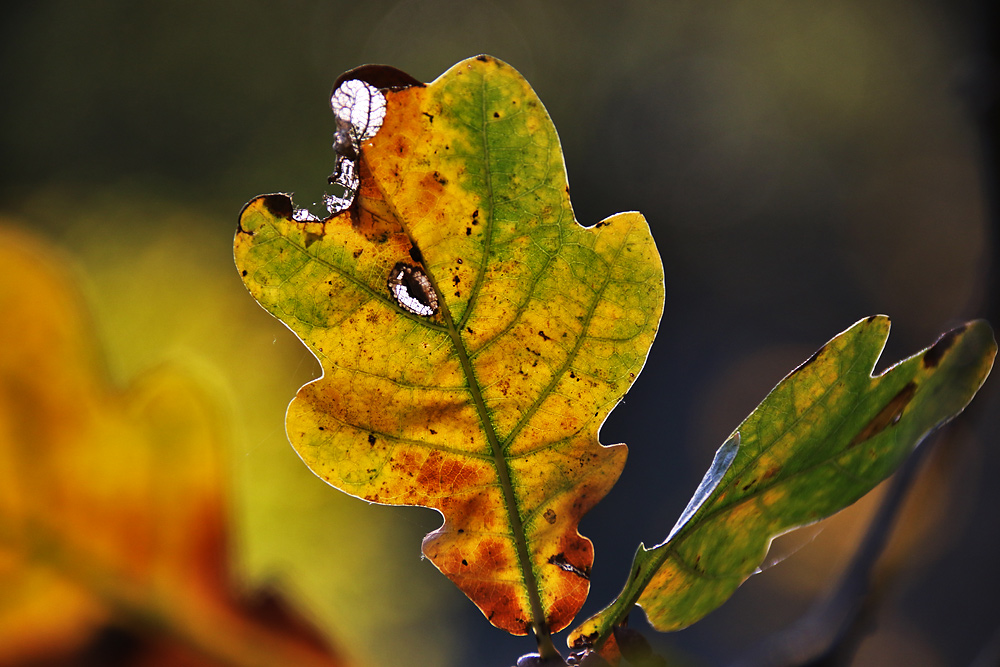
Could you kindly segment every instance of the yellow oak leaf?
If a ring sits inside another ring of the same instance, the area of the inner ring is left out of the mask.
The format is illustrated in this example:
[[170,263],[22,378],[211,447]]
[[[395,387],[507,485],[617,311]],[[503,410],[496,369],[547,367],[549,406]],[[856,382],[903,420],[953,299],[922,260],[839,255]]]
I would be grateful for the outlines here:
[[422,552],[471,598],[494,625],[515,634],[557,632],[569,623],[587,598],[593,544],[578,533],[578,521],[615,484],[626,458],[625,445],[601,446],[598,428],[640,372],[659,323],[664,295],[662,266],[646,222],[639,213],[621,213],[585,229],[574,219],[559,141],[550,118],[526,81],[509,66],[485,55],[459,63],[427,86],[389,68],[367,67],[347,73],[337,82],[332,101],[338,120],[337,167],[331,179],[343,192],[329,199],[331,216],[322,220],[294,206],[288,196],[276,193],[251,200],[242,212],[235,242],[236,263],[251,294],[296,333],[322,364],[323,377],[302,387],[288,409],[286,428],[294,448],[315,473],[338,489],[372,502],[433,507],[444,515],[444,524],[425,538]]

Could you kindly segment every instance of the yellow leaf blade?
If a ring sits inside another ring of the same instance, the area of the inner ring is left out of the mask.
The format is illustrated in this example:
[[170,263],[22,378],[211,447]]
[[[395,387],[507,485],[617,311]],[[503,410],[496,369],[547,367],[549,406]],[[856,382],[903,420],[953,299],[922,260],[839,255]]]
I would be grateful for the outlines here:
[[291,442],[312,471],[339,489],[373,502],[434,507],[446,517],[443,525],[424,539],[423,552],[478,605],[493,624],[515,634],[526,634],[533,624],[556,631],[568,625],[587,595],[594,547],[576,530],[580,519],[615,483],[625,462],[625,446],[603,447],[597,439],[600,425],[642,368],[663,308],[663,270],[646,222],[639,213],[622,213],[586,229],[573,218],[558,139],[548,116],[526,81],[502,62],[483,56],[460,63],[429,85],[384,91],[387,112],[378,133],[359,147],[360,183],[354,205],[327,220],[301,221],[286,196],[268,195],[247,204],[235,243],[237,263],[253,296],[301,337],[322,363],[324,376],[302,388],[289,408],[286,425]]

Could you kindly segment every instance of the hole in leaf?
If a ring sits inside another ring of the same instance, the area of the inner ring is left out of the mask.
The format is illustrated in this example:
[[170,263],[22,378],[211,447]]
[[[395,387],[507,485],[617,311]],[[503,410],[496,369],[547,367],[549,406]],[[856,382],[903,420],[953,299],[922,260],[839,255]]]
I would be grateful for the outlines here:
[[438,296],[426,274],[418,267],[402,263],[397,263],[391,272],[388,281],[388,288],[398,304],[409,312],[423,316],[430,316],[438,311]]
[[[337,123],[332,146],[336,154],[335,168],[328,180],[333,189],[323,196],[323,203],[330,217],[346,209],[353,203],[359,186],[357,163],[361,144],[375,136],[381,127],[386,115],[386,100],[384,94],[377,88],[356,78],[340,81],[331,95],[331,107]],[[308,221],[317,218],[303,209],[296,212],[295,220]]]

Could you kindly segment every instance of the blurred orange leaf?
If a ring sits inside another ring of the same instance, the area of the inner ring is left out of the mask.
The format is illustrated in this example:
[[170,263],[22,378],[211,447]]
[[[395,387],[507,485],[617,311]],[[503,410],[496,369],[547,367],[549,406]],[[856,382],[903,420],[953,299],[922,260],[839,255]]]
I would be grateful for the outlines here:
[[316,631],[274,595],[242,596],[233,584],[227,550],[227,502],[224,422],[213,398],[196,381],[166,366],[141,376],[123,390],[110,383],[91,325],[71,275],[40,242],[14,230],[0,229],[0,664],[80,661],[115,639],[128,650],[129,664],[343,665]]

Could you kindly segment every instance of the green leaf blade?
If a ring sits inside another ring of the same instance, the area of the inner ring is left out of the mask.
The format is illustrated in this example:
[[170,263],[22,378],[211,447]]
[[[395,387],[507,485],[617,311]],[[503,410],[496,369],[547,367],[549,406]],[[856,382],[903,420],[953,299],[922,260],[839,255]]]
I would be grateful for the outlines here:
[[997,350],[992,330],[985,321],[974,321],[945,334],[933,345],[873,378],[872,373],[888,337],[889,318],[875,315],[856,324],[827,344],[783,380],[739,427],[740,448],[727,472],[708,500],[662,544],[649,550],[640,544],[627,584],[617,601],[572,632],[570,644],[602,643],[635,603],[642,607],[652,626],[664,632],[684,628],[718,607],[759,567],[774,536],[831,515],[860,498],[889,475],[929,433],[962,411],[988,376]]

